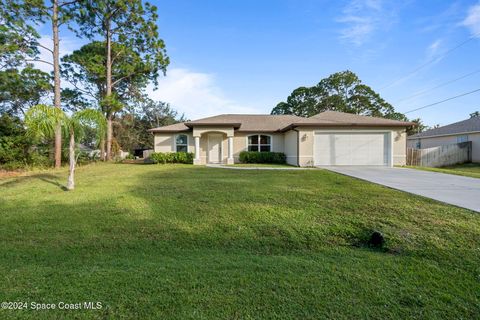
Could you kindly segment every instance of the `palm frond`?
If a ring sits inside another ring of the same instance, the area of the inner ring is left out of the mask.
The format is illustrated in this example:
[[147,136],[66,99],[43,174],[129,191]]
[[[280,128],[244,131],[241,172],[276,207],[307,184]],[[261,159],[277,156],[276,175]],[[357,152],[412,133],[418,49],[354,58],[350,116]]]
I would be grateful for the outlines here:
[[98,137],[103,137],[106,132],[107,124],[104,115],[100,111],[92,109],[85,109],[75,113],[71,118],[70,121],[75,131],[78,136],[83,136],[84,130],[82,129],[86,126],[92,126],[96,128]]
[[59,125],[63,127],[67,118],[63,111],[57,108],[50,106],[40,104],[33,107],[28,110],[25,116],[25,123],[27,127],[27,135],[33,138],[49,138],[54,136],[56,129]]

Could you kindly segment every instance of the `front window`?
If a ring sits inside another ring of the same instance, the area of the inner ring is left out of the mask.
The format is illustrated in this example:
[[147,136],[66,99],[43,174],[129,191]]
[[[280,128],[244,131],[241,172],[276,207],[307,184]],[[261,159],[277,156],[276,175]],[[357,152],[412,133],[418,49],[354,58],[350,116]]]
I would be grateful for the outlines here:
[[188,139],[187,135],[182,134],[176,136],[176,152],[188,152]]
[[248,151],[266,152],[270,152],[271,150],[271,137],[267,135],[252,135],[248,136]]
[[457,143],[461,143],[469,141],[468,140],[468,135],[460,135],[462,136],[457,136]]

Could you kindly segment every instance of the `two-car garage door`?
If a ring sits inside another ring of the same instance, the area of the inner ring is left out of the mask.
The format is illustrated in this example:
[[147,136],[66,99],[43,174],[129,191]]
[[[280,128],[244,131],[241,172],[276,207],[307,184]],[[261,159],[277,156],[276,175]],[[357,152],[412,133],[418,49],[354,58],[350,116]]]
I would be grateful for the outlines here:
[[328,166],[341,165],[358,165],[387,166],[390,162],[391,152],[390,133],[386,132],[316,132],[314,142],[314,153],[315,165],[324,165]]

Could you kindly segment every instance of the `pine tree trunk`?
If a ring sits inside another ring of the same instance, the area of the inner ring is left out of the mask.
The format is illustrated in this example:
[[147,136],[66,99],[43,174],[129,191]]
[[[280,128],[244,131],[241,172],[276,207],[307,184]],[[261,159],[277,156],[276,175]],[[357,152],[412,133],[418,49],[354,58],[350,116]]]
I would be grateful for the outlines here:
[[[110,23],[111,22],[107,21],[106,26],[106,84],[106,97],[109,104],[112,94],[112,70],[111,53],[111,42]],[[111,151],[112,147],[112,124],[113,112],[110,105],[107,105],[107,145],[106,147],[107,151],[106,157],[108,162],[112,157]]]
[[74,180],[75,164],[76,159],[75,158],[75,139],[73,130],[72,129],[70,133],[69,150],[69,174],[67,184],[67,189],[69,190],[73,190],[75,186]]
[[[54,107],[61,109],[61,102],[60,79],[59,47],[58,10],[58,0],[52,0],[53,5],[52,16],[52,23],[53,45],[53,54],[54,88]],[[54,150],[55,158],[55,168],[59,168],[61,165],[62,139],[61,132],[61,125],[59,124],[55,131],[55,152]]]
[[113,138],[112,121],[113,116],[111,115],[109,115],[107,119],[107,150],[106,154],[107,158],[107,161],[110,161],[112,158],[112,142]]
[[103,137],[100,141],[100,159],[101,161],[105,161],[105,140]]

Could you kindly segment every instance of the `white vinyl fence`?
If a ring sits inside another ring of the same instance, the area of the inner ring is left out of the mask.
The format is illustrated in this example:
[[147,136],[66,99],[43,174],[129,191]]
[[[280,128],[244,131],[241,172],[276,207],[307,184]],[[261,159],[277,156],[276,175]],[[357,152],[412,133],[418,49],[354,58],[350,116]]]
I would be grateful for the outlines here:
[[407,148],[407,165],[415,166],[436,167],[440,167],[462,163],[471,162],[472,152],[472,145],[471,141],[446,145],[424,149],[419,149]]

